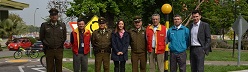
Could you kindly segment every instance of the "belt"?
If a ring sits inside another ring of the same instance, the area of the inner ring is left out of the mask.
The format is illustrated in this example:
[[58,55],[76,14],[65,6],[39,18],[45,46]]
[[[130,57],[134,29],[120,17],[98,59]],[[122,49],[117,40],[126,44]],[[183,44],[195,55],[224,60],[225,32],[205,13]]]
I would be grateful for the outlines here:
[[99,53],[108,53],[110,51],[104,50],[98,50]]
[[52,50],[63,49],[63,48],[58,47],[60,48],[55,48],[47,47],[48,50]]

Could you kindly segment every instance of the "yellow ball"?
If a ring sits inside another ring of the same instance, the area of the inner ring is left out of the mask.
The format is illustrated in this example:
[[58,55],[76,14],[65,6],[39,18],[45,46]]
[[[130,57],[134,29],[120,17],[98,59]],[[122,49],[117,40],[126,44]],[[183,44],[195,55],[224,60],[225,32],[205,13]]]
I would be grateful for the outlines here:
[[172,10],[172,8],[170,4],[165,4],[161,7],[161,11],[165,14],[169,14]]

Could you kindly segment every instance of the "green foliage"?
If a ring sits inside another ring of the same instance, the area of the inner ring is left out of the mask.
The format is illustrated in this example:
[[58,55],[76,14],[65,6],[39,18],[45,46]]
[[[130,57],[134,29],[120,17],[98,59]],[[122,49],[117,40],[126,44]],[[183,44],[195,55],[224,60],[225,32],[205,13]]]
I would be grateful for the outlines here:
[[32,33],[33,32],[39,32],[40,28],[41,27],[36,27],[32,25],[28,25],[27,28],[28,28],[28,32]]
[[20,15],[14,14],[9,14],[9,18],[2,21],[0,21],[0,33],[1,37],[6,36],[8,36],[10,40],[12,39],[12,35],[17,35],[22,34],[27,32],[27,27],[24,23],[24,22],[21,17],[18,16]]
[[233,34],[234,36],[234,31],[232,30],[231,30],[226,34],[232,41],[234,37]]
[[32,37],[28,37],[28,38],[31,42],[33,44],[38,41],[36,39]]
[[[199,3],[198,0],[178,0],[174,1],[170,0],[169,1],[165,0],[74,0],[71,4],[71,8],[68,9],[66,13],[67,16],[74,16],[83,18],[86,20],[90,20],[86,18],[90,18],[94,15],[102,16],[106,18],[108,20],[110,28],[114,26],[115,20],[116,22],[119,18],[123,19],[128,28],[129,28],[133,25],[132,18],[137,15],[138,15],[142,16],[143,20],[143,25],[146,26],[152,23],[151,20],[151,15],[155,13],[157,13],[161,15],[161,24],[165,24],[165,16],[161,11],[161,6],[166,3],[172,4],[173,10],[169,15],[170,15],[169,22],[170,20],[170,25],[173,25],[173,17],[176,13],[177,14],[181,15],[183,19],[185,19],[184,23],[186,23],[186,21],[189,17],[191,15],[191,11],[194,10]],[[205,0],[207,1],[203,2],[199,9],[201,10],[202,14],[202,21],[204,21],[210,24],[212,34],[225,34],[233,24],[235,20],[234,16],[239,14],[238,13],[241,13],[243,17],[247,20],[248,20],[248,5],[245,1],[247,0],[240,0],[235,4],[239,6],[239,8],[237,8],[237,12],[236,14],[235,12],[235,8],[234,1],[230,0],[219,0],[219,3],[215,0]]]

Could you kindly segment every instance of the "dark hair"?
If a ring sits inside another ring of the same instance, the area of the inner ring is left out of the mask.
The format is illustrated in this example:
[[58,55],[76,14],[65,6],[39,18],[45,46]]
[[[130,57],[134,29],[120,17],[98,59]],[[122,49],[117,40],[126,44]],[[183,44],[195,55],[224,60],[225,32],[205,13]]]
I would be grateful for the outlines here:
[[[122,21],[124,22],[125,21],[123,19],[119,19],[116,23],[116,26],[115,33],[119,31],[120,29],[119,30],[118,26],[121,20]],[[125,22],[124,24],[123,30],[124,29],[125,31]]]
[[201,15],[201,12],[198,10],[193,10],[192,13],[193,14],[199,13],[197,14]]
[[179,17],[181,20],[182,18],[179,14],[175,14],[177,15],[174,15],[173,20],[175,17]]
[[80,18],[76,21],[79,22],[84,21],[84,20]]

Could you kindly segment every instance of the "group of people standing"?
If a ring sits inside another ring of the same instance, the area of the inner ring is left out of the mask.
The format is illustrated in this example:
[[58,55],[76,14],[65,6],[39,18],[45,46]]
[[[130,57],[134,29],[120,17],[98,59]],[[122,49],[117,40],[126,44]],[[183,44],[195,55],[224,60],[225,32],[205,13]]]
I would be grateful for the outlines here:
[[[116,22],[116,26],[115,30],[107,29],[107,21],[104,17],[100,17],[98,20],[99,29],[96,30],[91,34],[89,30],[85,29],[86,25],[84,20],[80,19],[79,18],[77,22],[78,28],[71,32],[70,41],[72,43],[73,59],[73,66],[74,72],[88,72],[88,59],[87,55],[90,50],[90,42],[92,45],[95,57],[95,72],[101,72],[101,66],[103,66],[104,72],[110,72],[110,58],[114,63],[114,72],[125,72],[125,66],[128,59],[128,47],[131,46],[131,52],[132,72],[146,72],[147,58],[149,58],[149,72],[156,72],[156,63],[159,72],[164,72],[164,54],[166,45],[169,44],[170,54],[170,72],[177,72],[178,66],[179,64],[179,72],[186,72],[186,57],[187,59],[186,49],[190,47],[190,54],[191,72],[204,72],[204,60],[205,56],[210,50],[210,39],[211,41],[210,33],[210,29],[208,24],[201,21],[201,15],[200,11],[196,10],[192,12],[193,22],[190,26],[190,29],[182,25],[182,19],[180,15],[173,16],[174,24],[171,28],[167,29],[164,25],[160,24],[160,14],[152,14],[152,24],[146,27],[146,28],[142,26],[142,18],[139,16],[135,16],[133,19],[134,27],[129,30],[125,30],[125,21],[121,19]],[[59,62],[60,57],[57,58],[56,55],[60,54],[64,54],[59,52],[61,48],[54,45],[48,44],[56,41],[62,42],[66,40],[63,39],[65,35],[57,34],[64,30],[63,25],[59,25],[58,29],[62,29],[57,31],[58,33],[55,32],[56,26],[52,25],[57,23],[55,22],[54,24],[52,20],[46,24],[46,23],[42,24],[42,28],[40,32],[45,35],[39,35],[44,38],[40,38],[47,48],[46,51],[47,58],[53,58],[53,61],[46,61],[54,64],[54,60],[56,64],[56,68],[52,67],[54,65],[48,66],[47,72],[52,72],[55,68],[57,72],[62,72],[62,66],[60,69],[60,62],[62,65],[62,58]],[[56,36],[60,38],[57,40],[53,37]],[[45,25],[49,25],[48,29]],[[46,39],[53,39],[50,41]],[[53,34],[54,36],[49,36]],[[54,32],[47,32],[52,31]]]

